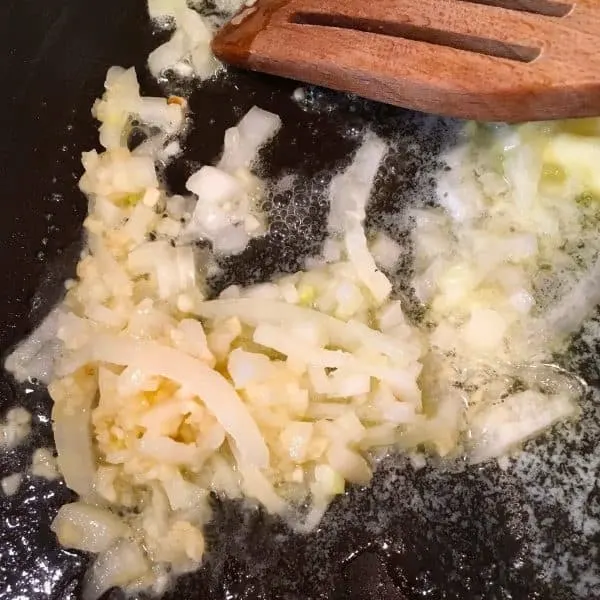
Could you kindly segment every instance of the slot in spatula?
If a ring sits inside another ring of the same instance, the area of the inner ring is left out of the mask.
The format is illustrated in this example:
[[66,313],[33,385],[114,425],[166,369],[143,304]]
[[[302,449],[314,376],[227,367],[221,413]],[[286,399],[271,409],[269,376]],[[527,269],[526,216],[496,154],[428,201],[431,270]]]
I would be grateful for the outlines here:
[[237,66],[357,94],[370,99],[432,113],[479,120],[514,122],[600,115],[600,0],[557,1],[553,0],[257,0],[249,0],[243,8],[213,39],[213,52],[223,61]]

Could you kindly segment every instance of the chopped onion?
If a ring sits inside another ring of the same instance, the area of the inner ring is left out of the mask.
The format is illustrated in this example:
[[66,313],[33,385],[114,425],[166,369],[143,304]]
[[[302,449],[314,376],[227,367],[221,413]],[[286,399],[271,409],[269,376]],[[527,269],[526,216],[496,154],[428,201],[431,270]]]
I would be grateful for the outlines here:
[[351,215],[362,222],[365,216],[366,206],[370,196],[374,181],[382,160],[388,149],[386,144],[373,133],[368,133],[349,167],[342,173],[334,177],[330,185],[329,195],[330,199],[329,230],[333,232],[344,232],[348,216]]
[[366,485],[370,482],[372,475],[371,469],[366,461],[357,453],[339,444],[335,444],[328,450],[327,457],[332,468],[343,476],[347,481],[361,485]]
[[15,495],[18,491],[23,479],[23,475],[20,473],[14,473],[1,478],[0,480],[0,488],[3,494],[7,497]]
[[126,70],[119,67],[113,67],[108,71],[105,83],[106,91],[102,99],[96,102],[93,109],[93,114],[101,123],[99,132],[100,136],[100,142],[106,149],[113,150],[119,148],[126,148],[131,120],[136,119],[142,123],[158,128],[162,134],[154,136],[159,142],[156,150],[156,154],[169,136],[179,131],[183,123],[183,108],[179,104],[173,103],[169,104],[165,98],[155,97],[141,97],[135,69],[131,68]]
[[31,415],[27,410],[22,407],[14,407],[7,412],[4,424],[0,422],[0,449],[7,448],[13,448],[17,446],[26,439],[31,431]]
[[148,13],[151,19],[155,19],[165,17],[175,17],[176,14],[187,7],[186,0],[147,0]]
[[503,456],[518,445],[552,426],[559,421],[572,417],[577,413],[577,407],[568,395],[547,395],[529,390],[509,396],[494,404],[474,408],[474,413],[469,420],[472,447],[470,458],[472,463],[479,463],[490,458]]
[[384,274],[378,270],[374,259],[369,250],[363,224],[366,213],[366,206],[381,162],[388,149],[386,144],[374,134],[369,133],[357,153],[352,163],[345,172],[333,178],[329,190],[330,204],[329,229],[333,234],[342,231],[346,251],[350,260],[355,267],[359,278],[372,293],[377,303],[382,303],[390,294],[392,287],[390,282]]
[[107,551],[118,539],[128,536],[130,530],[121,519],[106,509],[79,502],[62,505],[52,523],[52,530],[56,535],[60,544],[66,547],[89,552],[97,553]]
[[263,468],[268,464],[269,454],[262,435],[243,402],[226,379],[200,361],[180,351],[152,342],[146,342],[120,336],[102,335],[96,337],[92,346],[94,360],[115,364],[133,366],[174,381],[192,391],[202,400],[232,438],[244,462]]
[[364,284],[371,292],[376,302],[379,304],[383,303],[389,296],[393,286],[384,273],[378,270],[375,261],[368,248],[366,236],[361,223],[349,216],[344,237],[346,251],[350,260],[356,268],[358,276]]
[[216,168],[232,173],[240,169],[251,167],[257,158],[258,152],[277,132],[281,126],[281,120],[279,116],[254,106],[250,110],[235,127],[228,129],[225,134],[223,154]]
[[593,310],[600,302],[600,263],[599,258],[588,272],[584,274],[576,284],[552,307],[549,312],[531,325],[531,335],[546,338],[550,335],[563,337],[573,333],[580,327],[582,322],[591,314]]
[[[454,457],[467,447],[472,463],[498,456],[559,420],[576,414],[574,398],[581,390],[563,375],[530,365],[532,350],[573,329],[598,299],[596,252],[589,243],[597,231],[596,182],[587,153],[597,154],[597,141],[582,143],[575,137],[549,140],[561,124],[544,124],[533,144],[521,130],[497,127],[493,148],[476,152],[469,145],[448,156],[452,169],[440,175],[438,206],[410,210],[414,223],[415,293],[427,305],[426,327],[416,328],[405,316],[401,302],[390,300],[392,284],[380,269],[394,270],[402,249],[382,231],[369,243],[365,222],[369,198],[388,146],[368,131],[348,168],[330,180],[328,236],[320,256],[306,259],[306,270],[249,287],[231,286],[216,301],[204,302],[202,283],[220,271],[215,255],[238,253],[267,229],[261,206],[266,187],[251,171],[262,148],[281,128],[280,117],[254,106],[225,136],[222,155],[216,166],[203,166],[187,180],[188,197],[171,196],[157,176],[166,161],[181,151],[186,100],[141,97],[135,71],[114,67],[107,73],[104,96],[93,106],[105,152],[86,152],[80,188],[88,195],[87,246],[68,289],[57,326],[39,332],[8,361],[14,372],[27,371],[45,344],[63,343],[50,388],[58,460],[68,486],[82,496],[79,502],[63,507],[52,525],[62,545],[99,553],[84,589],[84,600],[93,600],[115,584],[130,593],[165,590],[170,575],[197,569],[205,551],[203,527],[210,517],[209,491],[232,498],[252,498],[271,512],[294,518],[297,531],[315,528],[332,498],[344,491],[346,482],[367,485],[378,457],[390,446],[404,449],[418,466],[421,451]],[[147,0],[151,17],[174,29],[172,37],[148,57],[152,74],[162,77],[168,69],[185,76],[210,77],[219,65],[209,50],[213,31],[221,16],[203,17],[183,0]],[[29,416],[15,408],[0,427],[0,443],[14,444],[30,431]],[[50,449],[40,449],[33,457],[44,476],[56,476]],[[129,152],[134,118],[150,137]],[[275,193],[290,192],[295,175],[285,175],[274,187]],[[294,504],[307,501],[308,509],[302,520],[294,516]],[[241,0],[216,0],[216,10],[229,10]],[[529,391],[507,396],[515,377]],[[551,302],[539,296],[550,280]]]
[[175,469],[171,469],[166,476],[162,476],[162,482],[171,507],[174,510],[204,509],[207,501],[207,491],[194,484],[184,479],[179,471]]
[[49,392],[54,402],[52,413],[54,439],[57,452],[57,463],[68,487],[83,497],[88,497],[93,493],[94,479],[96,468],[96,459],[92,445],[91,416],[92,405],[95,400],[97,389],[95,379],[81,377],[81,379],[56,380],[49,385]]
[[221,254],[236,254],[244,250],[251,238],[264,234],[264,220],[257,209],[257,201],[262,189],[260,183],[248,170],[257,157],[258,150],[275,134],[280,125],[279,117],[254,106],[242,119],[237,126],[226,131],[224,145],[224,153],[217,167],[205,166],[191,176],[186,183],[187,188],[198,196],[196,207],[181,239],[185,242],[198,239],[210,240],[214,251]]
[[13,375],[17,380],[21,382],[33,377],[44,383],[49,383],[53,375],[55,357],[61,352],[61,342],[57,337],[58,325],[63,313],[60,307],[51,311],[41,324],[36,328],[32,334],[22,342],[18,346],[8,357],[5,362],[5,369]]
[[202,451],[194,444],[185,444],[176,442],[169,437],[163,436],[151,436],[145,435],[139,441],[138,448],[141,454],[159,461],[163,464],[185,465],[192,466],[194,465],[199,466],[202,461]]
[[82,596],[84,600],[96,600],[112,587],[127,587],[148,574],[149,565],[141,548],[134,542],[122,539],[106,551],[98,555],[86,577]]
[[370,251],[376,263],[379,267],[389,271],[396,267],[402,253],[402,247],[383,231],[378,231],[370,247]]
[[471,316],[462,333],[464,339],[467,344],[476,351],[481,352],[495,351],[502,342],[507,329],[507,324],[505,319],[496,311],[489,309],[476,309],[472,311]]
[[313,423],[293,421],[280,433],[280,439],[286,450],[291,460],[295,462],[301,462],[305,460],[309,445],[310,440],[313,434],[314,427]]
[[[210,46],[212,38],[212,27],[209,21],[184,3],[183,7],[179,5],[163,9],[164,13],[175,18],[176,30],[168,41],[151,52],[148,58],[148,66],[152,75],[157,78],[163,75],[164,71],[171,69],[184,76],[194,75],[204,80],[215,73],[219,64],[211,53]],[[154,12],[158,13],[160,9],[156,8]]]
[[208,166],[204,166],[187,180],[186,185],[187,189],[191,191],[198,196],[201,203],[220,203],[232,199],[236,196],[244,193],[242,185],[236,178],[219,168]]
[[351,355],[342,351],[324,350],[306,343],[303,343],[301,339],[296,338],[283,328],[273,326],[266,324],[262,324],[257,326],[254,332],[253,339],[256,343],[273,349],[288,357],[295,358],[313,366],[325,368],[339,368],[345,365],[352,359]]
[[242,475],[244,492],[246,496],[258,500],[270,512],[274,514],[283,514],[290,509],[287,504],[275,491],[273,487],[266,477],[255,466],[240,465],[240,472]]
[[329,337],[329,341],[333,345],[350,349],[355,349],[367,346],[374,350],[401,362],[408,359],[405,349],[402,344],[380,332],[370,328],[362,323],[350,321],[345,322],[314,310],[284,303],[275,301],[257,301],[250,299],[236,299],[232,300],[215,300],[202,303],[197,310],[198,315],[208,318],[220,318],[235,317],[255,327],[263,323],[278,325],[285,327],[287,323],[313,322],[322,327]]
[[80,189],[87,194],[95,194],[103,196],[120,196],[144,192],[148,188],[157,188],[158,184],[154,162],[150,157],[132,155],[127,148],[117,148],[98,155],[95,150],[84,154],[82,160],[86,172],[80,182]]
[[275,369],[268,357],[262,354],[251,352],[247,352],[240,348],[235,348],[229,355],[227,366],[228,372],[236,388],[241,389],[245,388],[251,383],[255,383],[268,380],[274,374]]
[[544,160],[549,163],[560,166],[567,172],[572,174],[580,180],[585,188],[595,193],[600,193],[600,177],[596,166],[600,160],[600,144],[597,137],[584,137],[563,133],[556,135],[550,139],[544,150]]
[[32,455],[30,470],[31,475],[35,477],[40,477],[50,481],[60,478],[60,475],[57,469],[57,462],[51,448],[37,448]]

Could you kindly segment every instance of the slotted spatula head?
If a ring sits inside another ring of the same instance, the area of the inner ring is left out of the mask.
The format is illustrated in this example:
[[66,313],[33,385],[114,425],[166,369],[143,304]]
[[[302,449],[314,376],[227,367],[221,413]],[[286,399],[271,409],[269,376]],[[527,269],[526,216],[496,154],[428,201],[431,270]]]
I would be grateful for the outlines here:
[[444,115],[480,120],[514,122],[600,115],[600,0],[579,0],[571,2],[548,0],[249,0],[243,8],[213,39],[213,52],[223,61],[238,66],[358,94],[364,97],[408,108]]

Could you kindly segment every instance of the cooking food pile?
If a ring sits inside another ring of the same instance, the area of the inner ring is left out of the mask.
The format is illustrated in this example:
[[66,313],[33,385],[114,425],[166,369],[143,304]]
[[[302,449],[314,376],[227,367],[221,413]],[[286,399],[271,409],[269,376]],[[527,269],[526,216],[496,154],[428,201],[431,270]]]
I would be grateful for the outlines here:
[[[46,382],[54,403],[53,420],[59,472],[80,499],[61,508],[52,527],[62,545],[98,554],[86,579],[85,600],[94,600],[111,587],[163,592],[174,575],[198,568],[207,549],[202,529],[211,517],[209,495],[246,499],[283,518],[296,531],[314,530],[332,500],[351,484],[368,485],[378,458],[390,452],[405,452],[418,469],[432,456],[475,463],[497,458],[503,466],[520,444],[565,419],[576,418],[584,384],[552,360],[600,300],[600,180],[596,166],[600,158],[600,119],[515,126],[467,124],[461,142],[444,156],[446,167],[437,174],[437,202],[408,209],[411,243],[401,246],[387,234],[364,225],[383,160],[395,148],[369,130],[348,165],[331,175],[326,196],[329,208],[328,235],[320,254],[307,260],[303,270],[247,287],[233,285],[215,295],[207,280],[220,269],[216,258],[239,254],[255,239],[269,234],[270,216],[264,207],[275,182],[259,178],[260,153],[287,123],[256,105],[224,134],[222,155],[216,164],[201,166],[187,179],[185,195],[172,194],[164,180],[165,165],[181,159],[186,131],[193,116],[183,96],[147,97],[140,95],[135,69],[110,68],[103,95],[93,106],[103,152],[84,152],[80,188],[89,200],[85,248],[62,302],[5,363],[18,380],[34,377]],[[201,80],[227,75],[209,51],[213,30],[240,6],[239,0],[217,0],[217,16],[207,16],[182,0],[148,0],[149,13],[158,27],[173,29],[171,38],[149,55],[148,66],[154,77]],[[415,316],[396,287],[395,275],[400,259],[409,253],[412,266],[412,294],[422,310]],[[0,434],[10,436],[8,423]]]

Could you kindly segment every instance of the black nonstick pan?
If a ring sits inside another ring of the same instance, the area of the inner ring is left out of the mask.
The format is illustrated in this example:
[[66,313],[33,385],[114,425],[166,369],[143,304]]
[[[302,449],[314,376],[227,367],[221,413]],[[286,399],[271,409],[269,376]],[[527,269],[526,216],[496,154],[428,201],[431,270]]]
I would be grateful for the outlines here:
[[[200,572],[182,577],[165,598],[181,600],[352,600],[474,599],[489,600],[563,600],[600,598],[600,421],[596,391],[600,383],[600,364],[593,336],[586,334],[576,338],[569,353],[556,360],[580,373],[590,385],[580,422],[563,425],[526,447],[526,453],[506,472],[494,464],[466,469],[429,466],[416,472],[405,458],[391,456],[382,463],[370,488],[354,488],[334,503],[317,531],[309,535],[292,534],[280,521],[236,503],[214,500],[214,518],[207,530],[209,553]],[[106,70],[110,65],[136,66],[145,93],[161,93],[144,69],[146,55],[160,40],[145,16],[145,1],[107,0],[98,3],[79,0],[5,0],[0,6],[0,70],[3,89],[0,98],[0,172],[2,212],[0,219],[0,347],[4,355],[44,317],[61,296],[63,280],[73,274],[81,243],[86,201],[77,188],[81,151],[94,147],[98,135],[89,108],[101,93]],[[232,282],[244,283],[269,278],[273,273],[297,269],[301,259],[318,248],[323,239],[326,207],[312,201],[335,169],[346,165],[366,126],[383,136],[405,139],[404,150],[387,160],[368,219],[389,225],[415,197],[426,202],[433,197],[432,170],[439,167],[439,154],[454,143],[459,124],[316,89],[307,89],[303,104],[293,101],[294,82],[233,71],[195,90],[190,101],[195,124],[187,139],[185,159],[172,164],[167,174],[169,186],[178,191],[195,164],[212,162],[220,151],[223,133],[254,104],[281,115],[284,126],[275,143],[263,153],[264,177],[276,177],[287,172],[300,172],[305,183],[295,189],[294,218],[288,216],[289,196],[272,197],[268,207],[274,216],[268,239],[252,244],[244,254],[223,264],[223,275],[212,283],[215,290]],[[48,526],[60,505],[73,497],[62,482],[27,477],[16,496],[0,498],[0,599],[77,599],[89,557],[59,548]],[[26,468],[34,448],[52,445],[49,397],[36,382],[19,387],[3,372],[0,381],[0,415],[17,403],[34,412],[33,433],[26,445],[0,453],[0,477]],[[105,597],[120,598],[122,593],[113,589]]]

